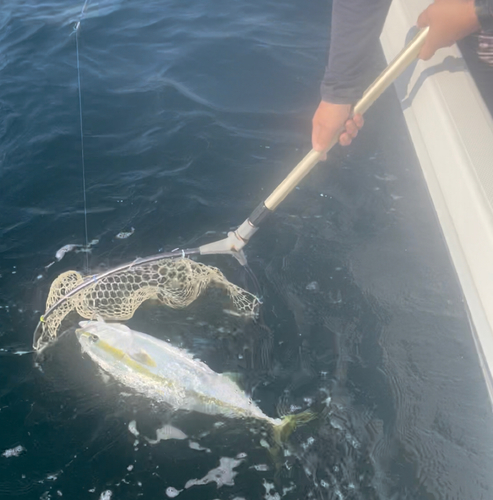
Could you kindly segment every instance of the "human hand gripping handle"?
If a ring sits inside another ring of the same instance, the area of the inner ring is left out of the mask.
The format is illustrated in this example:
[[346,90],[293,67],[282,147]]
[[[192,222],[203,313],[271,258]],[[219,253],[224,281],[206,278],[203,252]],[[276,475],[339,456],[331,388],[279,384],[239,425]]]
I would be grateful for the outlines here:
[[436,0],[429,7],[422,12],[418,18],[417,25],[420,28],[429,27],[429,34],[426,39],[419,54],[419,58],[426,60],[430,59],[438,49],[452,45],[457,41],[472,33],[478,31],[481,27],[477,16],[475,0]]
[[364,124],[363,116],[360,114],[352,115],[352,106],[345,104],[337,104],[321,101],[314,115],[312,122],[312,145],[314,150],[323,152],[322,159],[326,159],[326,152],[333,146],[332,141],[337,142],[344,146],[348,146],[357,135],[358,131]]
[[338,142],[347,146],[357,134],[359,129],[363,126],[363,115],[373,103],[383,92],[404,70],[417,57],[426,41],[430,28],[426,27],[421,29],[418,33],[368,88],[355,106],[343,104],[333,104],[322,101],[319,106],[313,118],[312,140],[313,148],[312,152],[316,152],[320,155],[318,161],[325,158],[328,151]]

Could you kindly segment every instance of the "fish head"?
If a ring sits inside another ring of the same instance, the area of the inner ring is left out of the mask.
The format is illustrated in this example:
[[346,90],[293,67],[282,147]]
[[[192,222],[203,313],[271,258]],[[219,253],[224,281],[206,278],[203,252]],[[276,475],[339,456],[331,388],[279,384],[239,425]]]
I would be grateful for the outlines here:
[[83,352],[89,352],[92,356],[101,357],[106,357],[121,358],[127,351],[132,342],[132,333],[130,329],[124,325],[118,324],[110,324],[103,321],[83,321],[79,323],[80,328],[76,330],[76,335]]

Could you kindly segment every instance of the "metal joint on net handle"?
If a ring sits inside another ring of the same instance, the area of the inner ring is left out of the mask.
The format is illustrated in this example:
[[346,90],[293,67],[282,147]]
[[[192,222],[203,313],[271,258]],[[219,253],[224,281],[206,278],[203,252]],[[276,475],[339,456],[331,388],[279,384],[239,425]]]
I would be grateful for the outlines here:
[[243,265],[247,264],[246,258],[244,254],[243,249],[253,235],[258,230],[259,226],[268,216],[272,211],[267,208],[262,202],[243,223],[234,231],[229,232],[226,238],[199,247],[200,255],[215,254],[229,254],[233,256]]

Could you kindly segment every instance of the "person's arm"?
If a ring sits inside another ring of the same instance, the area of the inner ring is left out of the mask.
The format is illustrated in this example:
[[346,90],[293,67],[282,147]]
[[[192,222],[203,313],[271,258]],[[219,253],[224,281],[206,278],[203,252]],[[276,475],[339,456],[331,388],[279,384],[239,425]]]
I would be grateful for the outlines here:
[[335,134],[345,125],[345,133],[341,134],[339,142],[344,145],[349,144],[363,124],[363,118],[359,116],[349,119],[352,105],[361,97],[365,89],[377,75],[378,71],[375,71],[375,56],[379,50],[379,38],[391,0],[333,0],[329,58],[321,88],[322,100],[313,118],[312,139],[313,148],[319,151],[325,151]]
[[321,96],[323,101],[338,104],[354,104],[362,95],[365,89],[377,75],[375,69],[375,56],[380,50],[379,39],[391,0],[334,0],[332,11],[330,46],[328,62],[321,87]]
[[421,28],[427,26],[431,27],[429,33],[419,55],[420,59],[429,60],[439,48],[450,46],[466,36],[481,29],[480,19],[485,26],[492,24],[493,0],[436,0],[429,7],[422,12],[418,18],[417,26]]

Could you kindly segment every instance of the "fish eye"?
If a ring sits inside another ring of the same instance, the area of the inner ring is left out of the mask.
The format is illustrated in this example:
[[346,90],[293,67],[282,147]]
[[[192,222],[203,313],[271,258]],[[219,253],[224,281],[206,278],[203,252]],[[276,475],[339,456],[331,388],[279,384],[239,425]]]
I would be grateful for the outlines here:
[[99,339],[99,337],[98,336],[94,334],[90,334],[89,336],[89,340],[94,343],[98,341]]

